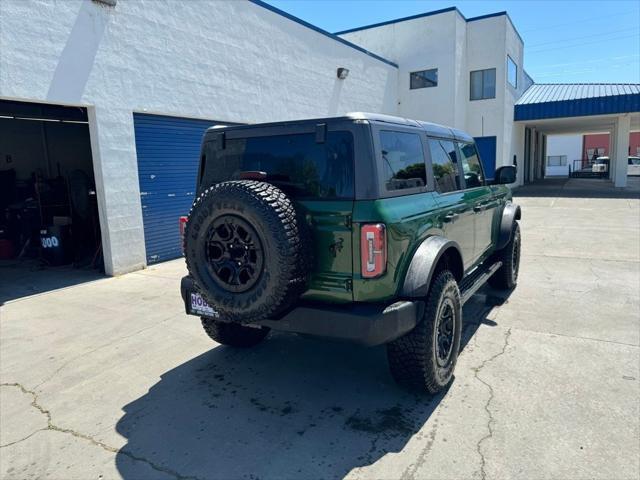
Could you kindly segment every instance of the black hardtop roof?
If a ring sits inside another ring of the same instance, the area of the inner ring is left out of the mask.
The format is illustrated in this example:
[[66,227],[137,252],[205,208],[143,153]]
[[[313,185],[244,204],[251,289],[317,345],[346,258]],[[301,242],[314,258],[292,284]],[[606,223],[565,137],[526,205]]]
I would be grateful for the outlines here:
[[342,116],[280,121],[255,124],[237,125],[217,125],[208,129],[206,133],[215,133],[223,131],[249,130],[258,128],[294,125],[309,124],[327,123],[339,121],[366,121],[372,123],[382,123],[392,125],[398,125],[419,128],[425,131],[428,135],[440,137],[453,138],[463,141],[473,141],[473,138],[465,132],[460,130],[429,122],[412,120],[406,118],[388,115],[362,112],[353,112]]

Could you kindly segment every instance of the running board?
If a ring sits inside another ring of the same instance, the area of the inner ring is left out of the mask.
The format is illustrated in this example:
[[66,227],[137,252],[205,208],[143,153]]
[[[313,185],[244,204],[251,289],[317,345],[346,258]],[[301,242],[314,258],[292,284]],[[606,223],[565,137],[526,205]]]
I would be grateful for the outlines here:
[[470,274],[460,283],[461,301],[463,305],[472,297],[503,264],[503,261],[498,261],[487,267],[480,267]]

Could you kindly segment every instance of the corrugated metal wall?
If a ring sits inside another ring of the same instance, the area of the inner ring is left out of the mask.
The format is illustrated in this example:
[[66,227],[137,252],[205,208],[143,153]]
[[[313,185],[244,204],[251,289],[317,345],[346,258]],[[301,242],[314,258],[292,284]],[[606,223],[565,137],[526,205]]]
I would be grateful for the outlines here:
[[188,215],[194,196],[202,136],[207,128],[219,122],[134,113],[134,123],[145,240],[147,263],[150,264],[177,258],[182,255],[180,241],[178,220],[181,215]]

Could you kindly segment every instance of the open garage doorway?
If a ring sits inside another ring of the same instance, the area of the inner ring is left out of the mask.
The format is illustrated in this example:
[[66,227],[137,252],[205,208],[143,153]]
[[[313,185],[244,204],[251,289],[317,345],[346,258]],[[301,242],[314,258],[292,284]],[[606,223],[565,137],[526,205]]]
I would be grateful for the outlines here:
[[78,283],[99,277],[103,269],[100,228],[87,112],[85,108],[0,100],[0,303],[17,298]]

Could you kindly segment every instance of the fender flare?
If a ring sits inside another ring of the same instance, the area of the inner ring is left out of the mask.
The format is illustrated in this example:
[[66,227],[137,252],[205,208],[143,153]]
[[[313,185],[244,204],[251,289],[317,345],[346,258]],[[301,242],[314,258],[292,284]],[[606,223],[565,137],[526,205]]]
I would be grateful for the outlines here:
[[427,295],[435,269],[440,259],[446,251],[452,248],[456,251],[460,259],[460,266],[463,270],[462,263],[462,255],[459,245],[454,241],[438,235],[434,235],[424,240],[417,249],[411,261],[404,279],[401,295],[406,298],[423,298]]
[[511,202],[508,202],[503,210],[498,236],[498,240],[496,246],[496,250],[501,250],[508,244],[511,238],[514,222],[521,219],[521,211],[520,206]]

